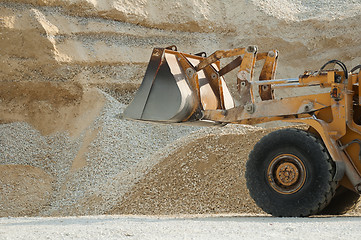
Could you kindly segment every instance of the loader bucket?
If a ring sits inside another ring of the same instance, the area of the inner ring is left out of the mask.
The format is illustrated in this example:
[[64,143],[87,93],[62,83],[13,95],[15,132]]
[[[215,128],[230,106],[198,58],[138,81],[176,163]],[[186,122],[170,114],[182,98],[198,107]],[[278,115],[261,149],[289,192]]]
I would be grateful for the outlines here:
[[[203,70],[196,73],[194,69],[194,65],[201,61],[203,57],[188,54],[184,54],[167,48],[155,48],[152,53],[144,78],[133,100],[125,110],[123,114],[124,118],[130,119],[168,123],[172,123],[199,120],[201,116],[200,112],[206,108],[216,108],[220,106],[219,94],[214,94],[211,87]],[[221,79],[221,87],[229,96],[229,91],[226,87],[223,79]],[[230,96],[227,99],[231,98],[232,103],[227,105],[233,106],[233,100]]]

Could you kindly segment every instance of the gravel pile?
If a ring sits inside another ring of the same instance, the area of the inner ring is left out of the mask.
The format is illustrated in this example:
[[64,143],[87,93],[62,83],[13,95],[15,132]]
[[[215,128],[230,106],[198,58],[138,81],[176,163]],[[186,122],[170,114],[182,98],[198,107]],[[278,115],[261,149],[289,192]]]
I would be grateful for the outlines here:
[[86,214],[100,214],[107,210],[116,204],[125,192],[127,192],[142,175],[156,163],[148,160],[149,157],[158,150],[177,139],[197,129],[198,128],[192,127],[161,125],[123,120],[118,117],[126,105],[121,104],[109,96],[106,96],[107,102],[102,113],[88,130],[97,133],[93,141],[88,144],[87,150],[84,154],[86,164],[81,168],[72,171],[68,174],[67,181],[63,186],[62,190],[48,213],[56,212],[61,208],[61,214],[71,215]]
[[61,132],[48,136],[43,136],[28,124],[20,122],[0,125],[0,164],[7,165],[28,165],[42,169],[47,173],[54,177],[52,201],[49,206],[44,206],[40,214],[47,215],[66,215],[101,214],[116,204],[119,199],[148,169],[157,162],[148,161],[149,156],[173,141],[200,128],[187,126],[158,125],[124,120],[118,118],[125,106],[106,94],[106,103],[101,113],[97,118],[79,137],[74,139],[66,132]]
[[[153,213],[165,214],[170,213],[185,213],[187,208],[192,213],[215,212],[226,212],[235,209],[225,207],[238,192],[228,188],[238,187],[245,198],[249,199],[245,186],[233,183],[243,183],[244,162],[249,151],[255,142],[264,132],[252,126],[199,127],[172,125],[163,125],[124,120],[119,117],[125,106],[104,92],[106,101],[102,111],[92,124],[86,128],[84,132],[77,137],[70,136],[68,132],[59,132],[52,135],[44,136],[27,123],[21,122],[0,125],[1,146],[0,151],[0,164],[17,168],[27,166],[35,167],[39,173],[37,177],[42,180],[42,175],[48,175],[47,179],[52,178],[51,187],[47,187],[48,201],[44,201],[42,206],[38,206],[37,211],[14,211],[3,206],[1,215],[25,215],[62,216],[112,213],[136,213],[140,214]],[[223,205],[222,210],[215,208],[209,203],[210,199]],[[170,199],[184,199],[181,206],[176,206]],[[146,193],[157,191],[156,197],[142,197]],[[198,182],[219,185],[216,190]],[[26,208],[26,201],[18,201],[20,208]],[[17,196],[24,194],[23,188],[18,188]],[[210,189],[214,193],[204,199]],[[243,199],[239,199],[240,204],[247,205]],[[246,134],[251,132],[254,137],[249,138]],[[160,186],[168,186],[168,189],[158,189]],[[203,207],[191,206],[196,202]],[[228,184],[219,174],[227,178]],[[204,193],[198,194],[201,188]],[[216,193],[220,197],[213,197]],[[152,208],[155,204],[159,208]]]
[[[204,129],[178,140],[172,145],[165,149],[166,154],[161,151],[156,154],[164,156],[159,163],[152,168],[124,197],[120,204],[107,213],[116,214],[142,214],[146,215],[181,214],[203,214],[226,213],[263,213],[250,197],[245,182],[245,165],[249,153],[257,141],[270,131],[256,127],[237,125],[229,125],[222,128],[212,128]],[[174,149],[169,152],[169,148]]]

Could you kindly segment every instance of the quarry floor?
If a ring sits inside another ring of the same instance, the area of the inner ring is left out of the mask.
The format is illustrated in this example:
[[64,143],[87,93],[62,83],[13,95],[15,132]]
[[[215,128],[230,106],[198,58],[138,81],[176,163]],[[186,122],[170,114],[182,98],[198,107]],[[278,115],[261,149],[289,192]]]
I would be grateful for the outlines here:
[[151,217],[147,216],[103,215],[101,216],[66,217],[57,218],[53,217],[30,217],[8,218],[0,218],[0,239],[25,239],[30,240],[34,239],[38,240],[45,239],[309,239],[361,239],[360,217],[351,216],[335,217],[285,218],[276,218],[265,215],[199,215],[155,216]]

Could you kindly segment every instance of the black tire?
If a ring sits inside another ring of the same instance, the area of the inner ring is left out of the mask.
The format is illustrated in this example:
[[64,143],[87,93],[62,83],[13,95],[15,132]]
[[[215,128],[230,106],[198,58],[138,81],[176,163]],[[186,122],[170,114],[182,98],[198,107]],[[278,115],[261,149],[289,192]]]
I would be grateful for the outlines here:
[[305,131],[297,129],[283,129],[271,133],[261,139],[255,146],[251,152],[246,167],[246,178],[247,184],[251,197],[255,200],[256,204],[266,212],[274,216],[291,217],[307,216],[318,213],[330,202],[334,194],[336,184],[334,183],[333,178],[335,171],[335,166],[322,142],[316,137]]
[[336,189],[336,192],[330,203],[318,214],[327,215],[341,215],[353,209],[356,205],[360,197],[361,196],[357,193],[346,188],[342,186],[341,186]]

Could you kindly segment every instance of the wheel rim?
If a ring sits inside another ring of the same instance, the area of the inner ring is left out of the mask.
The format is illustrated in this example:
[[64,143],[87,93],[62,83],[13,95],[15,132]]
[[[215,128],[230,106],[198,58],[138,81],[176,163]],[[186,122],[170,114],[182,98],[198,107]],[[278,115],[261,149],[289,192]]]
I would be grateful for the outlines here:
[[302,161],[296,156],[292,154],[283,154],[277,156],[273,158],[269,165],[268,169],[267,174],[268,181],[271,187],[276,191],[282,194],[293,194],[301,189],[305,182],[306,176],[306,172],[305,167]]

